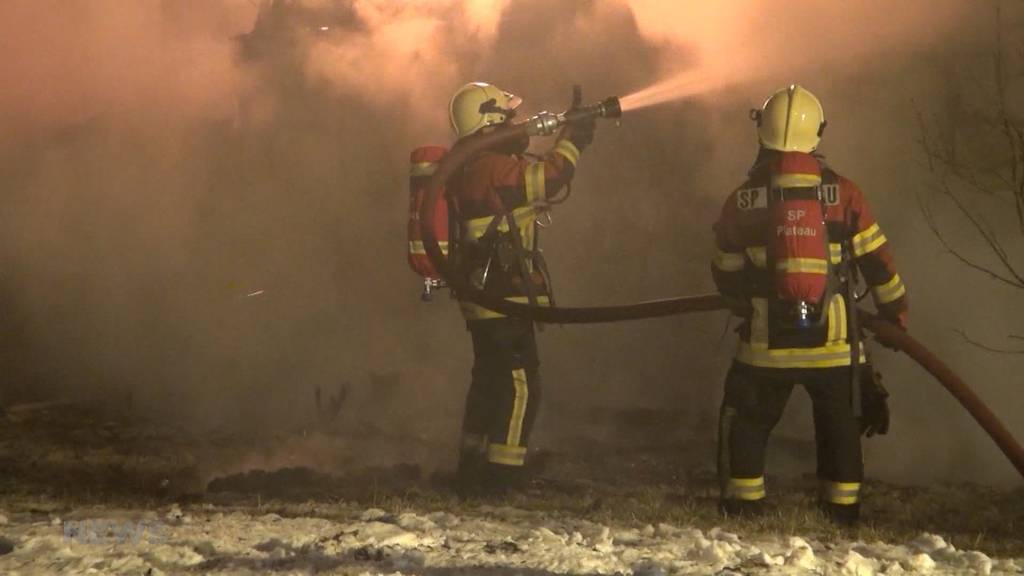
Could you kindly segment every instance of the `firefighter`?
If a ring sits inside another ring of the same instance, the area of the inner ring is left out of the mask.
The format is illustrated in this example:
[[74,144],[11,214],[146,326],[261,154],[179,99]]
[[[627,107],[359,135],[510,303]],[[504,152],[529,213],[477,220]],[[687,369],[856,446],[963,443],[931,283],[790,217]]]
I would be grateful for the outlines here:
[[[548,153],[538,158],[527,157],[528,137],[486,150],[471,160],[447,182],[457,237],[453,257],[460,274],[478,288],[516,302],[551,305],[550,282],[538,245],[538,222],[569,185],[581,152],[593,140],[594,126],[592,119],[588,124],[563,128]],[[532,321],[507,317],[462,299],[459,304],[472,339],[474,358],[471,381],[466,401],[455,489],[462,495],[498,494],[526,482],[525,463],[528,443],[540,400],[539,360]],[[460,144],[511,122],[522,99],[487,83],[475,82],[461,87],[450,100],[450,121]]]
[[858,185],[829,168],[815,152],[826,124],[822,107],[815,95],[797,84],[778,91],[750,115],[757,123],[760,150],[745,182],[729,196],[714,227],[717,251],[712,263],[712,275],[720,294],[750,306],[739,331],[739,349],[726,379],[719,426],[719,467],[722,512],[728,515],[756,515],[762,512],[765,496],[765,449],[769,434],[779,420],[795,383],[804,386],[813,403],[820,507],[839,524],[854,524],[859,517],[863,467],[860,436],[863,431],[886,433],[889,413],[865,356],[854,322],[853,288],[862,276],[882,317],[906,329],[908,306],[905,286],[895,268],[887,240]]

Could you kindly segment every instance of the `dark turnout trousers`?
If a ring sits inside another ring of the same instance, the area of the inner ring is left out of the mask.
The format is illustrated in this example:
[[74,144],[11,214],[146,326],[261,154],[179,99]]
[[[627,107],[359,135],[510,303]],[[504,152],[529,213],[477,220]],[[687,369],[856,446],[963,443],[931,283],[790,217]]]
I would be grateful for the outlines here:
[[[463,485],[486,483],[507,484],[522,476],[530,433],[537,414],[540,398],[537,346],[532,322],[514,318],[505,317],[467,322],[473,340],[474,360],[471,385],[467,397],[462,431],[463,441],[459,465],[459,482]],[[483,490],[500,490],[501,486],[481,486]]]
[[770,433],[781,417],[794,386],[799,383],[806,389],[812,401],[817,453],[817,475],[820,482],[820,499],[826,510],[841,520],[855,520],[859,506],[859,495],[863,469],[859,423],[851,407],[850,367],[822,368],[760,368],[734,361],[727,377],[719,427],[719,474],[722,484],[723,507],[728,511],[758,506],[766,495],[764,476],[766,446]]

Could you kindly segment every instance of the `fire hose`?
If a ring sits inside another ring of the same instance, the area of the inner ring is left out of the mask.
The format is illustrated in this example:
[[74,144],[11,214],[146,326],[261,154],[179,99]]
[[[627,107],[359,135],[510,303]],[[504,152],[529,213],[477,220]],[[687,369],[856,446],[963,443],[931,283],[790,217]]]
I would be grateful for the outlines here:
[[[744,305],[715,294],[679,297],[612,306],[585,307],[537,306],[512,302],[474,287],[453,268],[442,252],[432,225],[439,197],[449,178],[470,159],[480,152],[510,140],[527,136],[552,135],[563,126],[592,118],[619,118],[621,114],[618,99],[613,97],[591,106],[576,107],[562,114],[543,112],[523,122],[497,128],[492,132],[458,142],[441,161],[428,183],[428,189],[419,214],[424,249],[429,259],[448,285],[459,297],[504,315],[557,324],[589,324],[653,318],[707,311],[730,310],[742,314]],[[871,313],[857,309],[860,325],[874,333],[879,342],[905,353],[935,378],[970,414],[991,438],[1020,474],[1024,478],[1024,449],[980,397],[952,370],[933,353],[903,330]]]

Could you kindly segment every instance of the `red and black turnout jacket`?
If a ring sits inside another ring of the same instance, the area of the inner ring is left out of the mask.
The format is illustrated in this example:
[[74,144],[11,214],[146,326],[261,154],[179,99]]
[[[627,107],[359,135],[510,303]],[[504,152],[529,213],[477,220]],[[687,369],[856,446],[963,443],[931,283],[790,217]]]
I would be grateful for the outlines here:
[[[476,245],[492,226],[495,216],[502,216],[496,233],[509,233],[509,226],[503,215],[511,211],[516,223],[524,252],[536,250],[537,232],[537,219],[550,209],[548,200],[556,196],[572,179],[580,154],[579,148],[573,143],[571,133],[567,130],[560,136],[551,150],[538,160],[522,155],[493,150],[485,151],[467,163],[462,172],[454,176],[448,184],[455,205],[460,235],[458,259],[470,272],[480,274],[483,266],[488,268],[485,289],[512,301],[524,303],[528,301],[522,277],[514,267],[503,269],[500,262],[480,260],[480,251]],[[467,301],[459,301],[465,318],[470,321],[498,318],[502,315]],[[545,283],[530,274],[538,304],[545,305],[551,303]]]
[[856,184],[814,159],[815,169],[794,173],[781,170],[783,154],[772,151],[762,151],[746,182],[730,194],[714,227],[717,250],[712,263],[712,273],[719,292],[728,297],[749,302],[752,312],[741,327],[737,361],[754,366],[777,368],[821,368],[849,365],[852,359],[847,327],[848,311],[842,289],[832,292],[821,310],[828,318],[811,338],[795,342],[773,326],[769,305],[773,299],[775,266],[793,266],[793,261],[770,262],[767,248],[777,230],[769,220],[769,206],[773,192],[781,188],[820,186],[830,262],[812,262],[805,258],[799,259],[799,273],[838,274],[844,242],[852,253],[853,263],[869,287],[880,313],[889,320],[905,325],[907,306],[906,288],[895,267],[887,240],[870,209],[864,194]]

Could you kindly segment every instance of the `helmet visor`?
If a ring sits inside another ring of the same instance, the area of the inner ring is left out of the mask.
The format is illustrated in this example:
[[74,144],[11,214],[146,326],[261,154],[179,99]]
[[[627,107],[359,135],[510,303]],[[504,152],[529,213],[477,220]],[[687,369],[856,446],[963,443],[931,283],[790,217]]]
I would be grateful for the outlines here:
[[516,110],[522,103],[522,98],[509,93],[503,93],[506,99],[506,107],[500,106],[494,97],[482,103],[479,108],[479,112],[484,115],[491,114],[500,114],[504,116],[506,120],[510,119],[516,116]]
[[517,95],[507,92],[503,92],[507,99],[507,109],[511,111],[517,110],[521,106],[523,99]]

